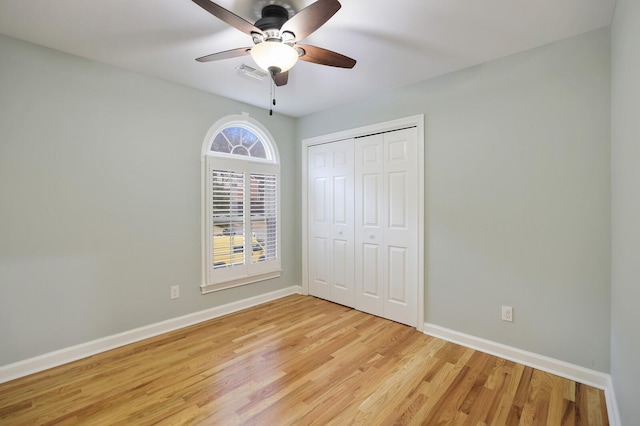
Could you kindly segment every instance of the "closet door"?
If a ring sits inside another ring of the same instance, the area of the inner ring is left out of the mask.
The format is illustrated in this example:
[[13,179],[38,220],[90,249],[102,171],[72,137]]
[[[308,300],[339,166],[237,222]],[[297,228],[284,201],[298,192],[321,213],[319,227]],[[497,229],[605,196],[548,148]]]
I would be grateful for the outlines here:
[[379,316],[384,316],[383,289],[384,282],[383,267],[384,263],[383,226],[383,206],[384,186],[383,159],[384,143],[382,134],[355,139],[355,224],[356,228],[355,237],[355,269],[356,309]]
[[418,186],[417,129],[411,128],[356,139],[355,148],[355,262],[356,308],[380,316],[413,326],[417,326],[418,264]]
[[417,128],[410,128],[384,134],[384,207],[383,211],[384,237],[384,254],[385,258],[383,272],[385,278],[384,307],[384,316],[389,319],[413,326],[417,326],[418,271],[421,261],[418,257],[418,171]]
[[351,307],[355,307],[354,261],[353,145],[352,139],[308,147],[308,192],[309,278],[309,291],[312,295]]

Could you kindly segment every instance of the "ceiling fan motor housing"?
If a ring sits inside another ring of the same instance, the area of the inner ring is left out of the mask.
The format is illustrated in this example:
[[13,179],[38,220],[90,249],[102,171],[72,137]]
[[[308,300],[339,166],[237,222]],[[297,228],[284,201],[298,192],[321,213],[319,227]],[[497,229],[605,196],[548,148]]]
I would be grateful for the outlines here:
[[289,14],[287,10],[283,7],[279,5],[272,4],[265,6],[262,10],[262,17],[255,24],[255,26],[263,31],[274,29],[280,30],[282,26],[289,18]]

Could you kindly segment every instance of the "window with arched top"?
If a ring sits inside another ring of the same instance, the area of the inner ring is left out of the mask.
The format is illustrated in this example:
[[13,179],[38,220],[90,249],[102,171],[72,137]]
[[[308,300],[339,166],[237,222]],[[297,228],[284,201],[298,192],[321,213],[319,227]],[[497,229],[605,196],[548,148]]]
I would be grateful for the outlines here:
[[265,147],[265,143],[255,132],[250,129],[237,126],[227,127],[221,130],[215,137],[211,145],[211,151],[217,153],[222,153],[237,156],[242,156],[251,157],[255,159],[270,159],[267,154],[269,150]]
[[205,137],[202,154],[203,222],[203,293],[229,288],[276,277],[281,274],[280,250],[279,199],[279,184],[280,168],[277,148],[271,135],[260,123],[246,115],[226,117],[214,124]]

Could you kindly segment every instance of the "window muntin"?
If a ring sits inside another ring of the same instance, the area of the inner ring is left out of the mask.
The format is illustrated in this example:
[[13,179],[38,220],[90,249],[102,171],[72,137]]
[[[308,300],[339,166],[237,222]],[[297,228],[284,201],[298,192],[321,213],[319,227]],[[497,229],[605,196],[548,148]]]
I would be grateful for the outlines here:
[[279,167],[276,148],[268,134],[258,123],[240,120],[213,127],[207,136],[203,153],[203,174],[205,178],[203,189],[204,220],[203,257],[204,281],[202,287],[203,293],[245,284],[279,276],[281,272],[279,246]]
[[258,135],[245,127],[237,126],[223,128],[214,138],[210,147],[210,152],[218,154],[226,154],[234,156],[239,156],[250,157],[253,159],[262,159],[269,160],[268,150],[266,149],[265,144]]

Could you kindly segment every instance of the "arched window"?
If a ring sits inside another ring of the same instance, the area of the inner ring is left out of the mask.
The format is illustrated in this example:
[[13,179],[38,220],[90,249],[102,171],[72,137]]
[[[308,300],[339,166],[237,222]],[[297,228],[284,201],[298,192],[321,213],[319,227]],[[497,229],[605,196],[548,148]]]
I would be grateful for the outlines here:
[[280,251],[279,198],[279,183],[280,169],[277,148],[269,132],[259,123],[246,115],[236,115],[223,118],[211,127],[205,138],[202,154],[203,222],[203,293],[214,291],[276,277],[281,273]]

